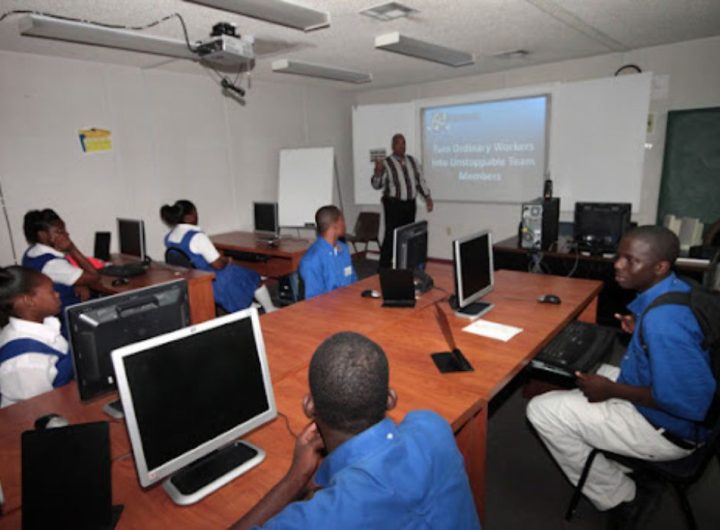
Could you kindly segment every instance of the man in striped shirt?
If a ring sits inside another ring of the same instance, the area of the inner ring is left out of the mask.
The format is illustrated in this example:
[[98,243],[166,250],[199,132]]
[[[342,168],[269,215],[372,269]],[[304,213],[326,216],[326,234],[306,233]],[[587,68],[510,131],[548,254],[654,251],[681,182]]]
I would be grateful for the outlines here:
[[414,157],[405,154],[406,146],[405,137],[401,134],[395,134],[392,139],[392,146],[393,154],[383,160],[376,161],[375,170],[370,182],[374,189],[383,189],[382,201],[385,215],[385,233],[381,249],[380,268],[389,268],[392,264],[392,256],[393,234],[395,228],[415,222],[416,208],[416,197],[418,193],[424,198],[429,213],[433,208],[433,202],[427,184],[422,176],[420,165]]

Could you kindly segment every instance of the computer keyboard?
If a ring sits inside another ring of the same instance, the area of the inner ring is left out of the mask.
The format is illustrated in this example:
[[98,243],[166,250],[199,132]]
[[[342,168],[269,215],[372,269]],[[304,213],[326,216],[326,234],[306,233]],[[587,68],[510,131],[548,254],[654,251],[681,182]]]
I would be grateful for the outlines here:
[[593,370],[602,362],[608,359],[612,353],[614,341],[617,335],[617,329],[583,322],[573,321],[568,324],[535,358],[531,363],[534,367],[571,376],[577,371],[586,372]]
[[263,254],[258,253],[241,251],[229,250],[224,250],[224,255],[240,261],[253,262],[266,262],[269,260],[270,256]]
[[139,262],[137,263],[133,263],[121,265],[108,265],[98,271],[103,275],[115,277],[132,277],[144,274],[147,270],[147,265]]

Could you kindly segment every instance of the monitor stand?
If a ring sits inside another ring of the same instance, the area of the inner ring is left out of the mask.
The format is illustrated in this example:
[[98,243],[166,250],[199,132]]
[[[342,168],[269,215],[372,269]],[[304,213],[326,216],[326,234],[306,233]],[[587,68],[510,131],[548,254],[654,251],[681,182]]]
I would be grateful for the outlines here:
[[457,297],[453,294],[448,301],[449,304],[456,316],[473,320],[478,318],[491,310],[494,306],[492,303],[475,302],[463,307],[459,307],[457,303]]
[[247,442],[236,440],[230,444],[213,452],[181,469],[163,482],[163,487],[172,500],[179,505],[188,505],[197,502],[262,462],[265,457],[265,451]]
[[102,408],[103,412],[114,418],[119,420],[124,418],[124,410],[122,404],[120,399],[108,403]]

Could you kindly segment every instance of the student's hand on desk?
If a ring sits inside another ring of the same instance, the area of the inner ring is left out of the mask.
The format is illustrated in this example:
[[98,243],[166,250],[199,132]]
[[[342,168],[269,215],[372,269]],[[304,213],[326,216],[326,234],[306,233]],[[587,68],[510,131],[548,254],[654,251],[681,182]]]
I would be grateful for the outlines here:
[[288,475],[309,485],[321,459],[321,452],[324,447],[324,443],[316,424],[313,422],[306,426],[303,430],[297,437],[293,456],[293,460]]
[[576,372],[576,383],[587,399],[592,403],[605,401],[616,396],[614,390],[615,382],[601,375]]
[[614,317],[621,322],[621,329],[625,332],[631,334],[634,332],[635,324],[635,316],[631,314],[622,315],[618,313],[614,313]]

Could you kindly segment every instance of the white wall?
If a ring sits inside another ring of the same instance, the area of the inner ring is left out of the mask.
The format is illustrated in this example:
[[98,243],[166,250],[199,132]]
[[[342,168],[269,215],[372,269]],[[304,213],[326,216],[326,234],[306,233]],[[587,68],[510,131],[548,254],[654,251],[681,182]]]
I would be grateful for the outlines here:
[[[209,233],[252,228],[251,202],[255,200],[277,200],[278,150],[288,147],[334,146],[349,220],[356,218],[352,201],[351,96],[338,90],[254,81],[244,107],[223,96],[217,84],[198,67],[198,75],[191,75],[0,51],[0,175],[18,255],[27,247],[22,234],[23,213],[32,208],[54,207],[65,220],[74,240],[84,252],[91,253],[94,231],[115,230],[116,216],[137,217],[145,219],[150,256],[162,260],[164,227],[157,214],[161,205],[179,198],[189,198],[198,205],[201,226]],[[90,126],[112,130],[113,152],[83,154],[77,137],[78,129]],[[0,264],[13,262],[4,219],[0,229]]]
[[[560,81],[576,81],[611,76],[621,66],[628,63],[637,64],[646,72],[669,77],[669,89],[666,95],[657,90],[651,102],[650,111],[655,114],[655,133],[647,137],[653,148],[646,151],[640,210],[632,216],[640,223],[654,223],[661,176],[665,126],[668,110],[720,106],[720,69],[716,66],[720,53],[720,37],[711,38],[563,62],[523,68],[503,72],[357,93],[355,99],[357,105],[405,102],[425,98],[447,96]],[[435,211],[428,216],[420,205],[418,218],[427,218],[430,222],[430,256],[447,258],[451,256],[451,239],[482,228],[491,228],[496,241],[512,236],[516,233],[520,215],[520,205],[435,202]],[[364,205],[363,210],[379,210]]]

